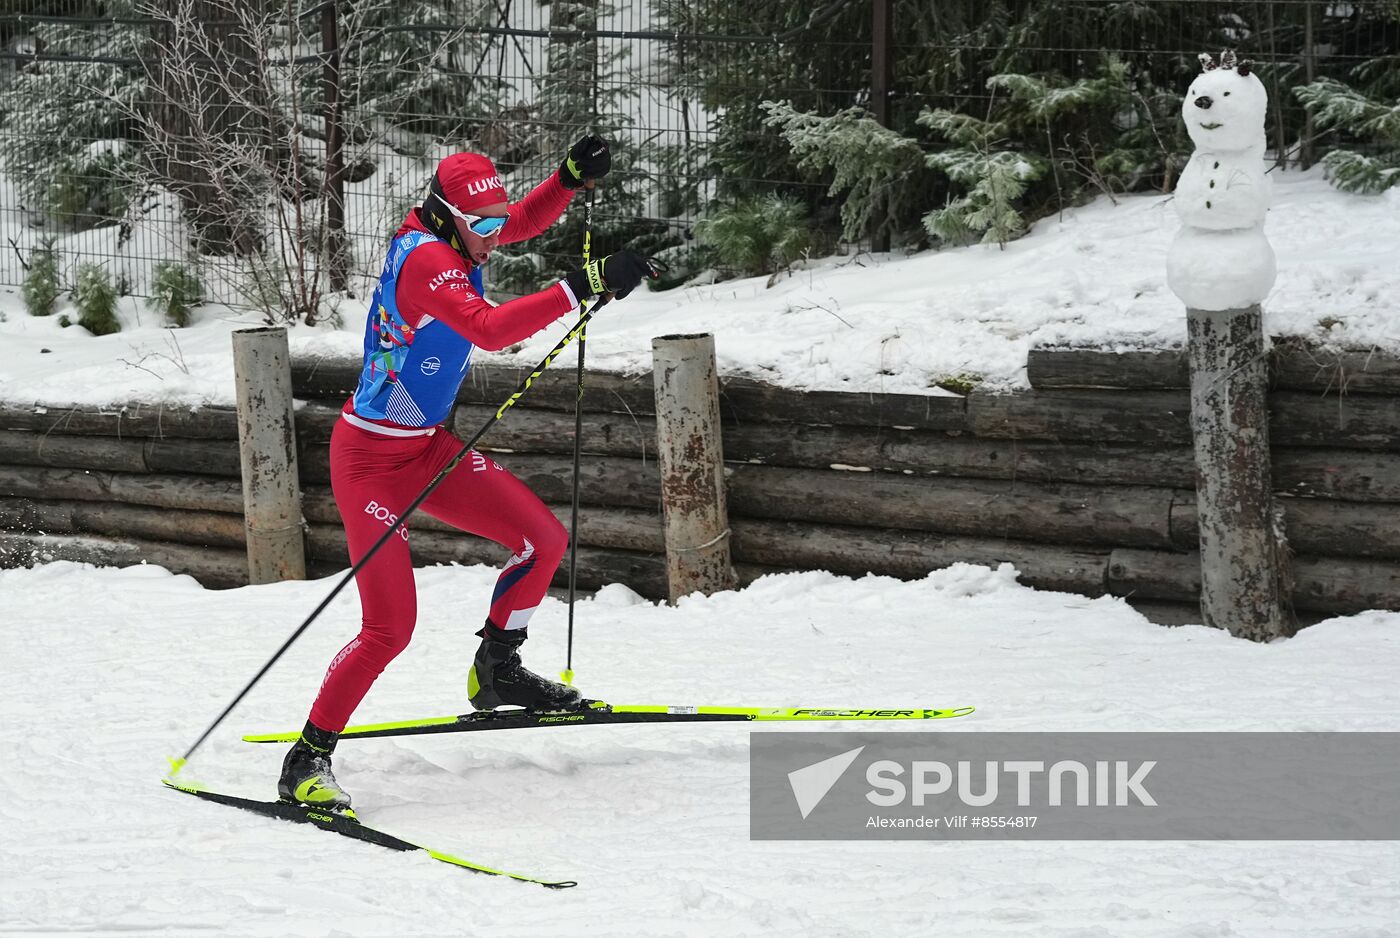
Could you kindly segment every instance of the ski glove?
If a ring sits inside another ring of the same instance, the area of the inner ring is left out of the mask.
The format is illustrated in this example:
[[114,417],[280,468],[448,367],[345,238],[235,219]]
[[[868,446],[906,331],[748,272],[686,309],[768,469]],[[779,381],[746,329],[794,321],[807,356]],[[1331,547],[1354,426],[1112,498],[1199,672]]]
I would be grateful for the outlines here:
[[585,264],[583,268],[571,272],[564,278],[574,295],[580,301],[599,294],[612,293],[618,299],[624,298],[646,278],[657,277],[657,272],[646,258],[630,250],[624,250]]
[[609,172],[611,165],[611,157],[607,142],[598,136],[590,134],[581,138],[570,150],[559,171],[559,179],[566,188],[577,189],[584,185],[588,180],[600,178]]

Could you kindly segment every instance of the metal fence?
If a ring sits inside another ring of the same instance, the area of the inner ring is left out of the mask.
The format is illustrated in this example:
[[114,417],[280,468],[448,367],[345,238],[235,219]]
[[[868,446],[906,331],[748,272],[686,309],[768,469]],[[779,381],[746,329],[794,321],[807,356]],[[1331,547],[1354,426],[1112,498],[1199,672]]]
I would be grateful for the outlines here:
[[[604,252],[626,242],[650,251],[684,249],[697,220],[719,195],[776,189],[797,194],[822,224],[827,180],[798,170],[778,137],[753,118],[757,102],[768,98],[827,113],[858,104],[896,125],[927,105],[980,114],[992,105],[985,78],[1004,68],[1073,76],[1088,73],[1110,54],[1178,91],[1194,69],[1197,52],[1231,46],[1256,60],[1271,91],[1270,139],[1281,161],[1310,162],[1319,144],[1290,90],[1320,74],[1344,75],[1400,48],[1393,2],[1304,0],[836,0],[821,6],[727,0],[431,0],[269,6],[261,47],[244,50],[266,79],[268,122],[280,135],[262,153],[282,167],[278,185],[316,226],[343,227],[350,286],[377,273],[389,235],[420,197],[437,159],[456,149],[476,148],[496,158],[515,199],[557,167],[569,142],[589,127],[613,138],[618,168],[601,193],[595,226]],[[20,284],[35,250],[50,243],[69,282],[78,262],[101,263],[126,293],[148,295],[155,265],[171,260],[197,266],[213,300],[239,305],[266,305],[248,284],[248,251],[214,244],[191,229],[191,202],[207,179],[162,186],[150,155],[153,130],[162,130],[151,60],[180,15],[205,24],[213,37],[237,30],[257,4],[188,0],[148,4],[55,1],[0,4],[0,225],[9,247],[0,263],[0,284]],[[506,251],[489,276],[496,290],[521,290],[570,262],[578,241],[569,223],[526,253]],[[228,88],[247,80],[236,67],[224,71]],[[330,264],[317,240],[312,264]],[[215,93],[207,106],[228,107]]]

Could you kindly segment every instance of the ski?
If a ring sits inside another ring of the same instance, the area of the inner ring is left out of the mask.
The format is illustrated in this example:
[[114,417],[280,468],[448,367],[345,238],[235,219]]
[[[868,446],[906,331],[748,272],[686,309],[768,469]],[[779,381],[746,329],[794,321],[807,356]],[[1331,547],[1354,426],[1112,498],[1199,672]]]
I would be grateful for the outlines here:
[[[922,708],[898,709],[766,708],[701,706],[631,705],[610,705],[593,701],[583,710],[540,711],[509,709],[346,727],[339,738],[368,738],[520,728],[651,723],[747,722],[794,721],[872,721],[946,719],[964,716],[974,711],[972,706],[944,709]],[[287,743],[297,741],[299,731],[244,735],[243,740],[254,743]]]
[[204,800],[239,808],[262,815],[305,824],[357,840],[397,851],[422,851],[437,860],[480,874],[505,877],[554,889],[577,886],[575,881],[550,881],[488,867],[417,844],[365,825],[350,811],[339,813],[281,801],[264,801],[219,793],[194,784],[183,784],[165,778],[162,783],[169,788],[189,794]]

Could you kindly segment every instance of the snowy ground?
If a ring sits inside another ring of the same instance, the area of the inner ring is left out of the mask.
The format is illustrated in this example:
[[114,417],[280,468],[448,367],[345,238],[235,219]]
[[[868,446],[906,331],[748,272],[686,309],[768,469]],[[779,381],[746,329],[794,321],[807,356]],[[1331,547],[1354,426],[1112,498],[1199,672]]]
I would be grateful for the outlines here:
[[[1400,916],[1400,843],[751,843],[747,838],[747,731],[734,726],[581,728],[346,742],[337,763],[366,820],[480,862],[581,881],[564,893],[470,875],[419,855],[402,855],[188,798],[160,787],[165,757],[184,748],[329,588],[329,580],[213,592],[156,568],[100,569],[63,563],[0,574],[9,621],[0,636],[7,680],[0,682],[0,934],[351,936],[424,935],[813,936],[1394,936]],[[1153,627],[1118,600],[1033,591],[1016,585],[1011,571],[959,565],[914,583],[813,573],[765,578],[745,591],[655,607],[614,586],[581,606],[575,666],[584,689],[621,702],[978,706],[976,715],[939,725],[942,730],[1400,730],[1400,613],[1372,613],[1323,623],[1286,642],[1255,646],[1200,627]],[[496,573],[486,568],[436,568],[420,571],[420,627],[415,642],[371,691],[357,722],[465,710],[465,675],[477,622]],[[271,673],[184,772],[214,787],[270,797],[282,749],[241,744],[239,733],[299,726],[326,662],[352,630],[359,604],[344,596]],[[541,611],[526,662],[550,672],[562,665],[564,606],[551,599]]]
[[[989,386],[1024,386],[1026,353],[1034,344],[1059,343],[1113,347],[1178,345],[1184,340],[1184,308],[1165,286],[1165,251],[1179,223],[1167,197],[1146,195],[1096,202],[1040,223],[1030,235],[1001,249],[981,245],[912,256],[886,255],[823,259],[768,284],[766,277],[633,296],[604,310],[589,331],[589,363],[618,370],[649,369],[652,337],[664,333],[714,332],[722,372],[751,375],[793,387],[936,393],[935,383],[959,376],[982,376]],[[1275,174],[1275,202],[1266,227],[1279,258],[1280,277],[1265,306],[1270,331],[1346,345],[1400,350],[1394,303],[1400,292],[1400,188],[1372,198],[1339,194],[1316,172]],[[256,316],[208,306],[190,329],[168,331],[134,299],[123,300],[124,332],[101,338],[26,315],[13,288],[0,288],[0,338],[7,352],[0,368],[0,399],[104,404],[134,399],[197,403],[233,403],[229,330],[258,321]],[[293,352],[359,355],[364,318],[364,299],[342,302],[343,327],[294,328]],[[540,359],[563,332],[562,322],[510,351],[476,359],[533,363]],[[569,352],[555,366],[567,367]]]
[[[155,568],[99,570],[64,563],[0,574],[8,621],[0,645],[0,934],[485,935],[808,936],[1395,936],[1400,915],[1400,845],[1380,843],[750,843],[747,838],[747,732],[733,726],[596,728],[347,742],[337,762],[367,821],[484,863],[581,882],[564,894],[472,876],[418,855],[400,855],[198,801],[160,788],[165,757],[184,749],[329,588],[327,580],[214,592]],[[657,608],[614,586],[582,605],[576,669],[586,691],[621,702],[839,706],[978,706],[978,713],[939,730],[1400,730],[1400,613],[1374,613],[1323,623],[1282,644],[1254,646],[1206,629],[1153,627],[1118,600],[1025,590],[1006,572],[959,566],[913,583],[812,574],[767,578],[744,591]],[[996,386],[1023,386],[1026,350],[1039,343],[1170,346],[1183,340],[1184,313],[1165,285],[1164,253],[1178,222],[1166,198],[1142,195],[1070,211],[1008,247],[821,260],[770,285],[762,278],[632,297],[608,308],[590,329],[589,362],[616,369],[648,368],[653,335],[714,331],[722,370],[800,387],[935,393],[936,381],[977,374]],[[1271,332],[1400,350],[1393,306],[1400,289],[1400,189],[1372,199],[1337,194],[1316,172],[1280,174],[1268,228],[1282,271],[1267,305]],[[134,300],[123,300],[124,332],[100,339],[24,313],[16,291],[0,293],[0,399],[12,401],[233,403],[229,332],[258,318],[206,306],[189,329],[168,331]],[[465,673],[494,569],[440,568],[420,571],[420,630],[414,644],[373,689],[358,722],[465,710]],[[295,647],[192,763],[184,776],[251,795],[271,797],[281,749],[241,744],[242,731],[299,727],[326,662],[353,630],[359,603],[348,595]],[[358,354],[364,300],[343,304],[344,327],[294,328],[294,352]],[[563,606],[548,601],[526,660],[550,672],[563,665]],[[494,360],[534,362],[557,340],[562,324]]]

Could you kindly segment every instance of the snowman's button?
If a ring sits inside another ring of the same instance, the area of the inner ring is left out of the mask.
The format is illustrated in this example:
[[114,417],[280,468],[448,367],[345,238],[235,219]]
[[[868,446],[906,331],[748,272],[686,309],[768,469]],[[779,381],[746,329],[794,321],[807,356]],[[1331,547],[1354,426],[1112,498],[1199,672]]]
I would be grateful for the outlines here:
[[1215,183],[1214,179],[1209,182],[1209,188],[1214,188],[1215,184]]
[[1210,209],[1212,206],[1210,201],[1206,201],[1205,205],[1207,209]]
[[1216,161],[1213,165],[1214,170],[1215,169],[1219,169],[1220,165],[1218,161]]

